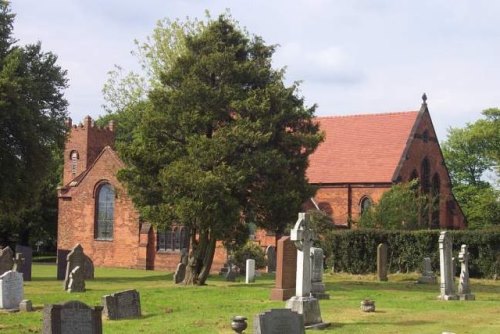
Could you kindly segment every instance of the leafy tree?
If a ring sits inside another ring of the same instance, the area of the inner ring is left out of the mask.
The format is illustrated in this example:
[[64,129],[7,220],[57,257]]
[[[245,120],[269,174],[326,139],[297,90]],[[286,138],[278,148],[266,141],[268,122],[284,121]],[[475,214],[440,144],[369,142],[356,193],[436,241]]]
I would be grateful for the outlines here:
[[[64,144],[66,130],[64,122],[67,116],[67,103],[63,96],[63,89],[67,87],[66,72],[56,65],[57,56],[49,52],[42,52],[40,43],[22,47],[14,45],[12,34],[14,16],[11,12],[7,1],[0,0],[0,126],[1,130],[0,135],[0,243],[5,244],[15,241],[26,243],[28,238],[27,225],[23,220],[26,216],[28,211],[37,206],[47,184],[47,176],[56,168],[54,164],[54,152],[59,153]],[[51,193],[55,198],[55,186]]]
[[139,126],[134,130],[131,144],[122,147],[121,154],[128,167],[119,173],[119,178],[127,184],[129,192],[144,218],[160,227],[174,222],[188,226],[191,231],[193,250],[190,255],[190,270],[186,283],[204,284],[212,264],[216,240],[230,241],[234,239],[236,231],[243,230],[239,226],[249,223],[274,231],[281,231],[286,223],[293,221],[303,201],[314,193],[305,176],[308,157],[323,138],[313,120],[315,107],[305,108],[303,99],[297,96],[297,84],[287,87],[283,83],[284,70],[274,70],[271,65],[274,47],[265,45],[260,37],[251,37],[224,15],[215,20],[210,21],[204,29],[185,35],[185,50],[160,75],[161,85],[152,89]]

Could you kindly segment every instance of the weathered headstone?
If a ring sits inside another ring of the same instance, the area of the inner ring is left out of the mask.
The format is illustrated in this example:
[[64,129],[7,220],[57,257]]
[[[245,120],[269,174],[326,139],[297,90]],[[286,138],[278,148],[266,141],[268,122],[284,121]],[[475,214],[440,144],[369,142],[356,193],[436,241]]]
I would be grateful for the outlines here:
[[86,280],[90,280],[94,279],[94,266],[93,262],[90,257],[89,257],[86,255],[84,255],[84,279]]
[[277,266],[275,282],[275,288],[272,289],[270,299],[283,301],[289,299],[295,294],[296,272],[297,260],[296,253],[297,251],[293,242],[288,235],[278,240],[277,253]]
[[379,281],[386,281],[388,280],[387,275],[387,245],[384,243],[382,243],[378,245],[377,250],[377,276]]
[[2,275],[0,275],[0,309],[18,309],[20,303],[23,299],[24,295],[23,286],[23,281],[22,274],[11,270],[6,272]]
[[66,271],[64,282],[64,289],[68,291],[68,287],[70,279],[70,275],[76,267],[80,267],[82,272],[81,276],[83,279],[83,272],[85,260],[85,257],[82,246],[78,243],[73,249],[67,256],[67,260]]
[[432,269],[431,264],[431,260],[428,256],[423,259],[423,268],[422,275],[417,281],[417,283],[426,284],[432,284],[436,283],[436,277],[433,272]]
[[32,264],[33,252],[31,247],[22,245],[16,245],[15,250],[16,254],[21,253],[24,259],[22,266],[17,270],[23,273],[23,280],[26,281],[31,281],[32,275]]
[[0,250],[0,275],[1,275],[8,271],[12,270],[14,263],[14,254],[12,250],[9,246],[6,247]]
[[452,254],[452,240],[450,235],[445,231],[441,231],[439,239],[440,263],[440,295],[438,298],[442,300],[457,300],[458,296],[455,294],[454,279],[453,271]]
[[253,283],[255,280],[255,260],[253,259],[247,259],[246,262],[246,271],[245,282],[246,284]]
[[55,304],[45,305],[43,312],[43,334],[102,334],[102,306],[96,306],[92,308],[81,302],[77,301],[70,301],[63,304]]
[[19,310],[22,312],[32,312],[33,310],[32,301],[30,300],[25,299],[21,301],[19,305]]
[[276,271],[276,247],[271,245],[266,248],[266,253],[265,251],[267,262],[267,272],[270,273],[271,273]]
[[329,294],[325,293],[325,285],[323,282],[323,275],[324,269],[323,265],[324,255],[323,249],[314,247],[311,247],[310,256],[311,254],[311,292],[312,296],[318,299],[328,299],[330,298]]
[[85,284],[83,268],[78,266],[71,271],[67,290],[69,292],[84,292],[85,290]]
[[67,263],[67,257],[70,252],[70,250],[58,249],[57,252],[57,280],[65,280],[66,275]]
[[237,267],[230,262],[228,264],[227,271],[224,275],[226,281],[234,282],[235,281],[238,274],[237,271]]
[[179,283],[183,282],[186,272],[187,263],[188,255],[187,251],[184,247],[181,251],[180,260],[174,273],[173,278],[175,284],[179,284]]
[[253,327],[254,325],[254,334],[305,334],[304,321],[303,316],[289,309],[272,309],[269,311],[258,314],[254,317]]
[[468,251],[467,245],[463,244],[460,251],[458,259],[461,264],[461,268],[459,284],[458,289],[458,295],[460,300],[475,300],[475,295],[471,293],[469,277],[468,263],[470,255]]
[[118,292],[113,294],[102,296],[102,303],[104,307],[103,313],[108,319],[113,320],[129,318],[136,318],[141,316],[141,312],[140,295],[137,290],[125,290],[127,291]]
[[318,299],[311,296],[311,262],[310,251],[314,238],[314,232],[309,228],[310,216],[306,213],[299,213],[298,219],[294,227],[291,231],[291,240],[294,241],[297,251],[296,295],[286,301],[286,307],[300,314],[304,317],[304,325],[308,328],[324,328],[330,325],[322,322],[320,309]]

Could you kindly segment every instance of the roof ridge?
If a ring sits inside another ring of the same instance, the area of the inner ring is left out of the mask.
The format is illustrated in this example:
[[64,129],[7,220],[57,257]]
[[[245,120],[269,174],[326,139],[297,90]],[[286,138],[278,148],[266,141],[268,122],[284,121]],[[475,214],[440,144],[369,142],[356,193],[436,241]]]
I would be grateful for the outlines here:
[[397,115],[413,113],[417,113],[420,111],[414,110],[410,111],[390,112],[382,113],[369,113],[359,114],[339,115],[333,115],[319,116],[315,116],[316,119],[323,119],[342,118],[359,117],[376,116],[380,116]]

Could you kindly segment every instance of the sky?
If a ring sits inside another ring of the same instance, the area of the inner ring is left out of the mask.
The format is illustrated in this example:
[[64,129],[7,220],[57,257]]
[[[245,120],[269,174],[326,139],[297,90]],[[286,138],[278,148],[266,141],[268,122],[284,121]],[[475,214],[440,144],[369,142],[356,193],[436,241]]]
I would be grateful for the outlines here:
[[461,127],[480,118],[482,110],[500,105],[500,1],[482,0],[257,0],[145,0],[141,1],[120,0],[15,0],[10,4],[15,15],[14,36],[22,45],[41,41],[43,51],[51,51],[59,57],[58,64],[68,71],[69,85],[65,95],[69,103],[69,113],[75,123],[81,122],[86,115],[96,118],[104,113],[102,89],[109,71],[117,64],[127,70],[138,70],[137,60],[130,52],[135,49],[134,40],[144,41],[152,32],[157,21],[164,18],[204,18],[206,9],[215,17],[229,9],[233,17],[251,33],[262,37],[267,44],[279,44],[272,62],[276,68],[286,67],[286,82],[301,81],[300,92],[308,105],[317,104],[316,114],[320,116],[392,112],[416,110],[420,108],[422,93],[426,92],[428,105],[439,140],[445,141],[448,127]]

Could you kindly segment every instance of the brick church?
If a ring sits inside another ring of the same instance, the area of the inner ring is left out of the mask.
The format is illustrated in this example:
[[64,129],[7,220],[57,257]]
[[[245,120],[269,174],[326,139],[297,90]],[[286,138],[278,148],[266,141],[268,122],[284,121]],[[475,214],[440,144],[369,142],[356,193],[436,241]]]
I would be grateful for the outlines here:
[[[309,182],[319,187],[316,196],[304,204],[304,209],[319,208],[330,215],[334,224],[341,227],[355,227],[355,222],[366,208],[377,201],[393,184],[419,178],[423,191],[439,195],[438,209],[431,213],[431,228],[459,229],[465,227],[465,218],[451,191],[451,183],[425,101],[420,110],[407,112],[330,117],[317,117],[321,130],[325,132],[325,140],[311,157],[307,175]],[[63,185],[59,190],[58,255],[64,255],[79,242],[96,266],[122,267],[148,269],[174,270],[179,260],[180,250],[189,246],[188,232],[182,227],[175,226],[167,230],[158,231],[146,222],[142,221],[123,184],[118,181],[116,173],[125,166],[114,149],[115,127],[113,121],[105,128],[98,128],[88,115],[80,125],[73,125],[69,119],[70,134],[65,147]],[[264,231],[256,231],[255,240],[263,247],[276,244],[275,237],[267,235]],[[211,270],[218,270],[226,260],[225,250],[219,244]]]

